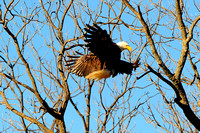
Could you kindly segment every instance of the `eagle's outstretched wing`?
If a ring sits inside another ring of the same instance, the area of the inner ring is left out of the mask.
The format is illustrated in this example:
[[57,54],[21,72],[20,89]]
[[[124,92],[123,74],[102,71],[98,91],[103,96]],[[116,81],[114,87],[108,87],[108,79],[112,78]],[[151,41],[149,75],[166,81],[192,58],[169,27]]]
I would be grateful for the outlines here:
[[98,25],[94,24],[94,26],[87,25],[87,27],[85,29],[86,33],[84,34],[85,40],[87,43],[86,48],[87,46],[89,51],[90,51],[99,58],[101,62],[109,62],[113,59],[120,60],[121,53],[121,49],[113,42],[106,30],[102,30]]
[[[71,66],[71,72],[79,76],[84,76],[84,77],[91,73],[102,69],[101,67],[101,63],[98,57],[91,53],[92,54],[86,55],[82,55],[81,57],[77,58],[67,61],[67,66]],[[71,58],[73,58],[72,56]]]

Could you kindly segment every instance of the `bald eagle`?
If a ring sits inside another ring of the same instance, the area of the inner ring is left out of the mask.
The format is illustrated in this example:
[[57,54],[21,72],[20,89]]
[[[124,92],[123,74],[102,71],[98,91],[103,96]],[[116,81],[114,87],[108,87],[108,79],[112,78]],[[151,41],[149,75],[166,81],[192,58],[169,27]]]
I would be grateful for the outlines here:
[[133,69],[136,69],[139,65],[138,61],[134,62],[136,63],[132,63],[125,61],[121,60],[121,52],[126,49],[130,51],[131,51],[131,47],[125,42],[114,43],[108,34],[106,30],[102,30],[98,25],[94,24],[93,26],[87,25],[85,29],[86,33],[84,35],[85,39],[84,41],[88,44],[84,45],[89,48],[87,49],[91,52],[88,54],[82,54],[80,57],[76,58],[78,57],[69,56],[69,57],[74,59],[66,61],[68,62],[67,66],[71,66],[68,68],[72,71],[71,72],[79,76],[83,76],[87,79],[91,79],[98,80],[105,78],[109,78],[110,76],[115,77],[118,73],[123,74],[123,73],[130,74],[131,74]]

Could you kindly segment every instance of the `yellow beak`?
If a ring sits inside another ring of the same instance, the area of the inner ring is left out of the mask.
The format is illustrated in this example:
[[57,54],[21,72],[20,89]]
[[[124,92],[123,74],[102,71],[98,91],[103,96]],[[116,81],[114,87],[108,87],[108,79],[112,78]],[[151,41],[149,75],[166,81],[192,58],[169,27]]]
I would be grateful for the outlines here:
[[130,46],[129,46],[126,46],[126,50],[127,48],[131,53],[132,49]]

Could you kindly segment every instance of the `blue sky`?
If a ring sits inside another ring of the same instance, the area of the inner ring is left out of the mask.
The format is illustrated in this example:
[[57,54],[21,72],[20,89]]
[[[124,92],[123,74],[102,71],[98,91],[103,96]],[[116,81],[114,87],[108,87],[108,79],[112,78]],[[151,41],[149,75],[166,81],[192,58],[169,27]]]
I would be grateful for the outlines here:
[[[24,55],[27,60],[33,69],[41,69],[45,71],[38,63],[37,57],[32,49],[33,45],[45,63],[46,62],[45,66],[57,75],[55,60],[52,49],[45,44],[54,45],[57,51],[60,48],[59,43],[52,34],[52,29],[46,24],[39,22],[31,22],[26,28],[24,32],[28,34],[28,38],[33,38],[25,48]],[[138,105],[137,101],[140,99],[141,103],[150,98],[149,102],[153,106],[160,106],[164,103],[161,102],[162,97],[158,93],[155,86],[152,85],[147,76],[145,76],[134,84],[132,82],[127,86],[134,87],[131,92],[132,97],[130,101],[131,107],[133,108]],[[140,32],[138,31],[131,31],[121,24],[120,31],[116,28],[113,32],[112,37],[116,42],[120,41],[120,33],[123,40],[129,43],[130,46],[135,50],[131,55],[135,60],[142,45],[146,42],[146,38],[139,36]],[[103,91],[103,100],[106,106],[109,106],[114,100],[113,95],[114,97],[113,89],[117,89],[120,93],[123,89],[123,82],[126,75],[119,75],[114,78],[106,79],[106,85]],[[153,125],[147,124],[144,118],[141,114],[142,110],[148,111],[148,106],[145,104],[139,108],[137,115],[133,118],[129,127],[132,128],[134,133],[156,132],[160,132],[155,129]],[[83,122],[74,109],[71,104],[69,104],[66,111],[65,117],[66,127],[73,133],[84,132]],[[96,132],[96,119],[98,110],[102,110],[97,104],[99,101],[99,91],[102,89],[98,86],[102,86],[103,81],[99,82],[95,82],[93,89],[92,87],[91,106],[91,130]],[[77,79],[83,88],[86,85],[83,78],[77,78],[77,76],[70,74],[71,77],[69,83],[70,91],[73,92],[72,96],[78,95],[73,99],[82,113],[86,107],[84,95],[80,93],[77,85],[73,78]],[[148,45],[141,55],[141,68],[137,69],[137,71],[132,74],[131,81],[135,81],[135,77],[142,75],[144,66],[143,61],[145,61],[153,67],[158,68],[157,63],[153,62],[153,58],[147,53],[151,51]],[[69,14],[66,19],[63,31],[65,40],[82,35],[78,32],[74,32],[74,21]],[[177,62],[181,52],[176,50],[181,48],[181,41],[173,41],[163,45],[171,54],[170,56]],[[1,31],[1,37],[0,46],[5,48],[5,45],[9,44],[9,55],[12,60],[16,60],[16,51],[12,42],[7,38],[7,34],[3,31]],[[39,4],[37,0],[33,0],[27,3],[27,9],[23,1],[20,1],[17,6],[18,11],[18,15],[25,15],[28,8],[31,11],[35,9]],[[52,80],[48,79],[48,77],[43,75],[44,83],[52,92],[52,96],[56,100],[56,95],[58,96],[61,91],[59,87],[53,84]],[[15,70],[17,75],[23,75],[18,79],[31,86],[30,81],[23,66],[21,66],[19,60],[19,63]],[[5,106],[0,105],[1,108],[0,113],[3,119],[7,119],[10,117],[18,122],[20,118],[12,113],[4,112]],[[16,34],[23,22],[17,17],[13,20],[17,23],[9,22],[9,26]],[[137,24],[137,26],[141,26],[138,21],[133,19],[132,15],[123,15],[122,20],[127,23]],[[161,83],[164,89],[163,89],[169,99],[174,99],[174,93],[165,83]],[[199,13],[192,4],[187,1],[186,2],[189,14],[192,17]],[[154,10],[148,13],[149,24],[154,23],[158,14],[158,10]],[[85,12],[81,9],[77,10],[77,14],[82,16],[83,20],[87,23],[93,24],[89,20],[88,14],[84,13]],[[152,5],[149,1],[145,0],[141,2],[133,2],[145,6],[140,6],[143,13],[147,6],[151,10]],[[95,0],[88,0],[89,8],[96,12],[96,6],[100,6],[99,1]],[[25,97],[27,100],[25,104],[30,105],[31,99],[34,97],[31,93],[23,88],[21,89],[25,91]],[[164,36],[168,36],[171,35],[171,30],[163,29],[161,25],[157,31]],[[38,81],[37,81],[42,97],[47,99],[52,107],[52,103],[46,96],[43,88]],[[35,17],[41,21],[46,21],[46,20],[42,11],[38,9],[35,10],[40,14]],[[164,60],[168,63],[167,58],[169,58],[164,52],[162,48],[156,43],[157,46]],[[108,16],[108,8],[104,3],[101,16]],[[166,7],[170,6],[170,11],[173,7],[170,2],[165,1],[161,4]],[[166,24],[169,19],[167,13],[160,22]],[[108,20],[102,17],[99,17],[96,22],[108,22]],[[120,2],[115,2],[118,4],[113,6],[113,7],[118,14],[119,12],[116,7],[121,7]],[[128,60],[129,52],[124,52],[122,57]],[[3,125],[6,127],[0,127],[0,131],[1,131],[9,127],[9,123]],[[52,121],[52,117],[46,114],[45,119],[48,121]],[[22,33],[18,37],[20,43],[23,42],[22,37],[23,37]],[[8,90],[7,92],[12,99],[14,96],[12,92]],[[3,13],[5,10],[2,1],[0,2],[2,11]],[[82,29],[84,27],[81,20],[77,19]],[[158,36],[154,36],[155,43],[156,42],[160,41]],[[193,75],[185,69],[184,72],[189,76]],[[109,29],[108,25],[103,25],[102,28],[108,30]],[[28,108],[29,112],[34,112],[32,107],[30,106]],[[84,42],[80,39],[79,41],[68,44],[71,45],[78,42],[83,43]],[[170,68],[175,69],[176,65],[171,64]],[[95,15],[91,14],[92,20],[95,20]],[[109,129],[112,124],[110,121],[107,127]],[[127,99],[129,95],[127,93],[123,99]],[[156,80],[156,76],[152,75],[152,79]],[[116,116],[121,114],[120,108]],[[144,14],[145,21],[147,18],[147,14]],[[39,73],[35,72],[34,74],[39,77]],[[124,11],[131,12],[128,8]],[[52,6],[52,12],[56,6]],[[177,29],[174,33],[180,33]],[[158,116],[158,120],[162,123],[162,121]],[[189,70],[190,66],[185,65]],[[114,17],[113,12],[110,17]],[[121,98],[119,103],[123,103]],[[77,4],[75,8],[80,7]],[[164,130],[158,129],[162,132]],[[84,1],[82,4],[86,4]],[[28,12],[29,15],[32,12]],[[5,40],[4,44],[2,40]],[[142,88],[148,85],[148,87]],[[40,113],[35,116],[39,116]],[[4,122],[1,119],[0,122]],[[15,103],[13,99],[13,104]],[[36,102],[38,106],[40,105]],[[189,23],[187,23],[188,27]],[[33,33],[37,32],[37,34]],[[17,108],[17,106],[13,105]]]

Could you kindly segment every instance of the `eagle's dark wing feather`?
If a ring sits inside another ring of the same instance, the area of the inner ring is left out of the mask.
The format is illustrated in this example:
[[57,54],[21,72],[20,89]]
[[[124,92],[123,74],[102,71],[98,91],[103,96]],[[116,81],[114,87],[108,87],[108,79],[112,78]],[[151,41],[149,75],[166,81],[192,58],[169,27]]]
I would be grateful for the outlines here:
[[131,74],[132,74],[132,71],[134,67],[134,64],[126,61],[120,60],[119,64],[117,68],[118,68],[117,71],[118,69],[118,73],[124,74],[122,73]]
[[112,58],[112,60],[115,59],[119,61],[120,60],[120,56],[121,50],[112,40],[106,30],[102,30],[98,25],[94,24],[94,26],[87,25],[87,28],[85,28],[86,33],[84,35],[86,39],[85,40],[87,43],[86,47],[88,47],[88,50],[95,54],[94,55],[98,56],[102,63],[103,62],[109,62]]

